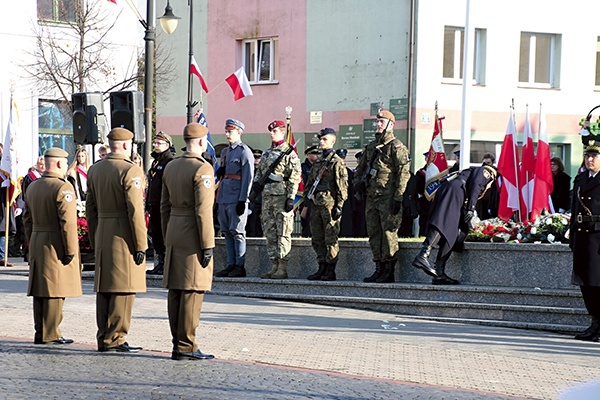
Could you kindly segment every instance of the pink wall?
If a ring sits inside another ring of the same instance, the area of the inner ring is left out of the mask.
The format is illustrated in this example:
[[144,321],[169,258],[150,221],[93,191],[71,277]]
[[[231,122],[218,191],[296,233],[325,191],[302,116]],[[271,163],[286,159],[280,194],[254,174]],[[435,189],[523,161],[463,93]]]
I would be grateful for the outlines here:
[[250,38],[279,37],[279,84],[271,85],[252,85],[254,95],[234,102],[232,93],[226,82],[205,99],[205,106],[210,125],[216,133],[222,133],[222,125],[227,117],[235,117],[245,124],[247,133],[267,133],[267,126],[273,119],[285,119],[285,108],[288,104],[293,107],[292,120],[295,132],[308,129],[309,114],[306,109],[306,67],[304,61],[306,57],[306,2],[290,0],[214,0],[208,1],[208,63],[207,72],[213,82],[217,79],[223,79],[242,66],[242,50],[240,40]]

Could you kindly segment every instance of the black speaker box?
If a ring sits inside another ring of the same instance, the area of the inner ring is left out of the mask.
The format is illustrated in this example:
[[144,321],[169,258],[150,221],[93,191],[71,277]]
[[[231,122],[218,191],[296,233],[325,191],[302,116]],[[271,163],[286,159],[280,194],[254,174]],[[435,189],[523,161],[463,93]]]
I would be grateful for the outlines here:
[[134,143],[145,143],[144,109],[143,92],[139,91],[120,91],[110,93],[111,123],[111,128],[120,127],[130,130],[134,135]]
[[103,137],[106,127],[104,109],[104,105],[101,92],[85,92],[83,93],[72,93],[72,100],[73,122],[73,133],[75,143],[82,144],[95,144],[103,142]]

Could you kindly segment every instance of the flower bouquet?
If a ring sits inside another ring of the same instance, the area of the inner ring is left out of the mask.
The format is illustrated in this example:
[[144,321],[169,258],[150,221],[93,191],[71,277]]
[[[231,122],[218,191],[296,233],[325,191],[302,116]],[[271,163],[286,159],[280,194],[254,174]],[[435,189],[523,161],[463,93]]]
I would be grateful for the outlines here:
[[569,239],[570,214],[556,213],[538,217],[534,222],[522,224],[519,233],[522,238],[522,241],[526,243],[568,243]]
[[477,242],[508,242],[516,239],[520,227],[515,223],[511,221],[506,222],[498,218],[492,218],[484,221],[477,220],[473,223],[472,227],[467,236],[466,241]]
[[81,201],[77,200],[77,229],[79,245],[81,253],[87,253],[91,252],[91,246],[89,238],[89,234],[87,220],[85,214],[85,204]]

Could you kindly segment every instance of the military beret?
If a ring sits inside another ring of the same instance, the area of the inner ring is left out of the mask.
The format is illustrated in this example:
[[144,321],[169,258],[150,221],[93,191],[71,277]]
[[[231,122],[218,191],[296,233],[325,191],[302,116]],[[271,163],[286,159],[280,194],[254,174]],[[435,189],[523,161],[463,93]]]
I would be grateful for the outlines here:
[[44,153],[44,157],[63,158],[68,158],[69,154],[64,150],[59,148],[54,147],[47,149]]
[[386,110],[382,110],[377,114],[377,118],[385,118],[390,120],[393,122],[395,122],[395,117],[390,111]]
[[261,151],[263,150],[257,149],[253,149],[252,151],[253,155],[255,158],[259,158],[261,157],[263,152]]
[[318,146],[316,145],[311,145],[313,146],[309,146],[304,152],[305,155],[312,154],[320,154],[320,151]]
[[286,125],[284,121],[280,120],[275,120],[269,124],[268,127],[269,132],[270,132],[276,128],[283,127],[287,126]]
[[161,139],[165,141],[171,146],[173,145],[173,142],[171,136],[161,131],[160,131],[156,134],[155,139]]
[[425,153],[424,151],[423,156],[428,157],[429,155],[429,151],[426,152]]
[[244,124],[240,121],[232,118],[228,118],[225,123],[225,127],[232,126],[237,128],[243,131],[245,128]]
[[196,123],[190,123],[184,127],[183,136],[183,140],[192,139],[197,139],[205,137],[208,133],[208,128],[200,124]]
[[321,129],[317,136],[319,139],[324,136],[329,134],[336,135],[336,131],[332,128],[328,128],[330,127]]
[[364,154],[363,151],[360,151],[355,154],[355,158],[359,159],[362,158],[363,154]]
[[455,156],[460,157],[460,150],[456,151],[454,153]]
[[344,159],[346,158],[348,152],[347,149],[341,148],[336,150],[336,154],[340,157]]
[[133,139],[134,136],[132,132],[127,129],[119,127],[116,127],[111,130],[108,135],[108,139],[118,141],[122,141],[129,140]]
[[591,144],[591,145],[586,146],[584,150],[584,154],[596,154],[600,153],[600,145],[595,144]]

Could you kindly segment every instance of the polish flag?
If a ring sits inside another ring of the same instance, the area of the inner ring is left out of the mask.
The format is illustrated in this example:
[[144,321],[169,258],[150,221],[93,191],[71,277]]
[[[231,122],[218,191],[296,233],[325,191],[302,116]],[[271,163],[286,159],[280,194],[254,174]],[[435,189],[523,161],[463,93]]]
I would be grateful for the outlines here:
[[192,54],[190,68],[190,73],[191,73],[197,76],[200,82],[202,89],[207,93],[209,92],[208,88],[200,69],[193,55]]
[[498,216],[502,219],[506,221],[511,219],[515,211],[518,211],[520,207],[520,202],[518,178],[518,172],[519,158],[516,137],[516,128],[513,114],[511,109],[510,118],[508,124],[505,137],[502,146],[498,164],[498,172],[502,177],[502,182],[499,205]]
[[116,1],[117,0],[107,0],[112,3],[117,4]]
[[519,181],[522,201],[521,214],[523,220],[530,220],[529,215],[532,210],[532,202],[534,194],[534,175],[536,165],[532,132],[528,108],[527,107],[523,133],[522,156],[522,161],[520,169]]
[[234,102],[247,96],[252,96],[253,94],[248,79],[242,66],[239,69],[225,79],[225,80],[231,88],[233,92],[234,96]]
[[540,115],[537,157],[535,167],[535,190],[532,203],[532,219],[540,215],[543,209],[550,211],[552,210],[550,196],[553,190],[553,177],[551,169],[551,162],[547,131],[545,118],[540,111]]

